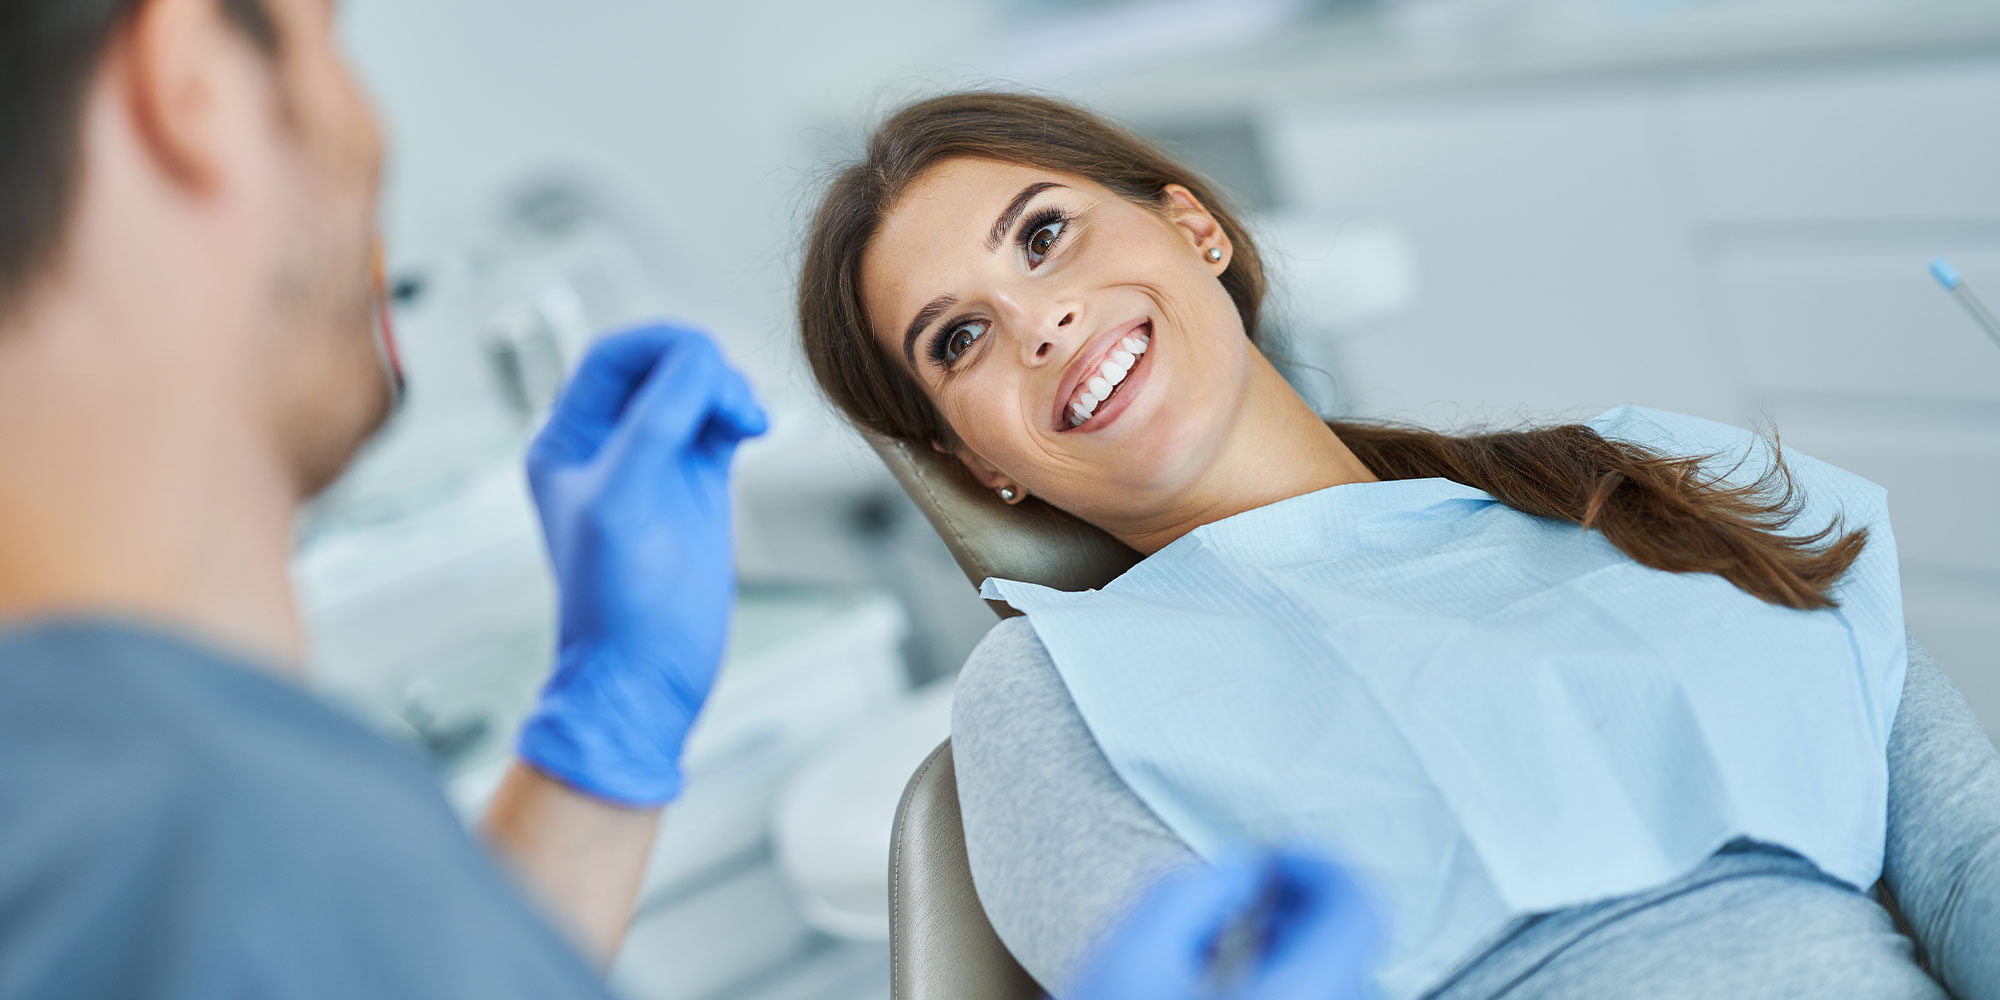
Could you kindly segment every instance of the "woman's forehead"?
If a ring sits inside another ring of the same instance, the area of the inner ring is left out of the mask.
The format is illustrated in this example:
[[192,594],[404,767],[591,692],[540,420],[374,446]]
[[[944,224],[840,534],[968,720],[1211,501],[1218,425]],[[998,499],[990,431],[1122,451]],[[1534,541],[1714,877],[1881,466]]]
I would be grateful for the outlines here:
[[1088,185],[1089,181],[1037,167],[980,159],[956,159],[943,162],[920,176],[887,212],[872,247],[909,250],[956,250],[985,251],[988,232],[995,218],[1021,191],[1032,185],[1054,183],[1074,188]]
[[1020,193],[1032,186],[1054,183],[1069,188],[1097,188],[1088,180],[1032,166],[984,159],[960,158],[942,162],[919,177],[888,211],[861,259],[861,280],[864,302],[877,333],[899,326],[898,315],[914,312],[934,296],[951,293],[954,273],[972,266],[990,252],[989,241],[994,222]]

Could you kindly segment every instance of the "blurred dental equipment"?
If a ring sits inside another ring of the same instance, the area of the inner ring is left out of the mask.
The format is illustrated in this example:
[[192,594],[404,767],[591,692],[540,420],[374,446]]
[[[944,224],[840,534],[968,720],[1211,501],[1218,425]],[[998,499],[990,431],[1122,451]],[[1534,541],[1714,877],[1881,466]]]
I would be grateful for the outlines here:
[[1973,318],[1996,343],[2000,346],[2000,321],[1964,283],[1961,276],[1945,258],[1939,257],[1931,263],[1930,271],[1943,288],[1953,294]]
[[[475,213],[464,236],[408,259],[390,260],[383,280],[385,309],[378,323],[378,349],[397,384],[407,375],[411,389],[400,397],[397,419],[370,444],[340,482],[311,506],[305,541],[347,528],[393,520],[443,502],[468,488],[488,467],[513,464],[560,386],[596,334],[666,314],[680,291],[671,284],[657,234],[667,229],[646,197],[604,170],[558,164],[529,171]],[[393,328],[393,342],[379,340]]]

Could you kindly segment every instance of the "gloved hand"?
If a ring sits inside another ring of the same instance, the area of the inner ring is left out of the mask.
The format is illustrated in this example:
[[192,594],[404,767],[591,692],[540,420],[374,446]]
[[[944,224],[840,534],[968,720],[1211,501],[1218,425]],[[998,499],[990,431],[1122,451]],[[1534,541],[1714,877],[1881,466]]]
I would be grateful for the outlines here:
[[[1228,861],[1211,869],[1172,876],[1154,888],[1084,964],[1070,996],[1082,1000],[1352,1000],[1367,996],[1368,972],[1383,937],[1375,913],[1350,876],[1340,867],[1309,855],[1287,852]],[[1244,963],[1230,974],[1217,975],[1217,947],[1226,930],[1248,918],[1254,931]]]
[[686,735],[716,679],[735,591],[728,466],[738,443],[767,429],[767,419],[744,379],[726,365],[713,343],[699,331],[653,325],[604,338],[591,349],[528,452],[527,473],[561,594],[557,665],[518,741],[520,756],[537,769],[593,796],[632,806],[657,806],[677,796],[684,781],[678,764]]

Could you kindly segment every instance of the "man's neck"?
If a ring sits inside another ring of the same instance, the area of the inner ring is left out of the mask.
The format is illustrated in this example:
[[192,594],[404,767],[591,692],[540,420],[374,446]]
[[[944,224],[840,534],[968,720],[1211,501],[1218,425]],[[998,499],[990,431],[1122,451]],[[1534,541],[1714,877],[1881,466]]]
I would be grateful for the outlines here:
[[268,441],[258,440],[242,394],[225,385],[185,385],[202,365],[116,355],[101,348],[116,336],[91,327],[115,320],[85,307],[43,310],[34,329],[0,329],[0,622],[56,615],[100,615],[154,623],[199,635],[280,671],[293,672],[302,658],[303,642],[288,569],[292,516],[297,502]]

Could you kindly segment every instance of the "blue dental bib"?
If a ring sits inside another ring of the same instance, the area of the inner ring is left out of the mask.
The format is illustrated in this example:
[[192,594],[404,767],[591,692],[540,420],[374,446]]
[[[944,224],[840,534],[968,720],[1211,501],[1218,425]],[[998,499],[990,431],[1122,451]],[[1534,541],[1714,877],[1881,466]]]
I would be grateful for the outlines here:
[[[1712,574],[1674,574],[1638,565],[1596,532],[1515,511],[1481,490],[1439,479],[1341,485],[1196,528],[1101,590],[1072,593],[996,578],[982,592],[1026,612],[1102,751],[1127,785],[1202,857],[1256,844],[1306,844],[1328,850],[1355,866],[1384,902],[1392,940],[1374,984],[1388,998],[1418,997],[1491,945],[1516,918],[1638,892],[1687,874],[1726,843],[1744,837],[1789,848],[1856,888],[1880,877],[1886,828],[1887,745],[1907,659],[1895,546],[1880,486],[1791,450],[1784,455],[1806,502],[1792,532],[1812,532],[1834,520],[1871,532],[1865,551],[1835,589],[1839,608],[1807,612],[1771,606]],[[1628,406],[1588,422],[1598,433],[1674,455],[1717,455],[1707,467],[1734,482],[1752,482],[1770,466],[1770,446],[1742,429]]]

